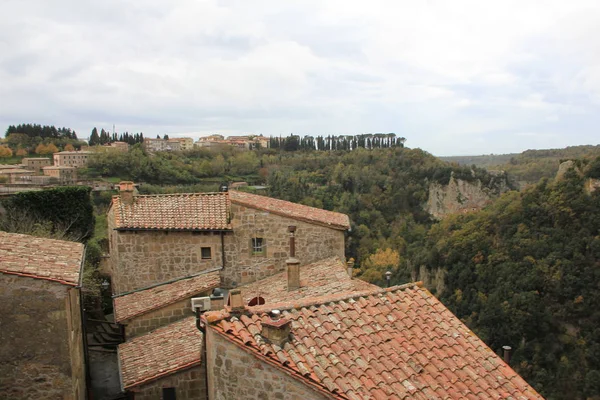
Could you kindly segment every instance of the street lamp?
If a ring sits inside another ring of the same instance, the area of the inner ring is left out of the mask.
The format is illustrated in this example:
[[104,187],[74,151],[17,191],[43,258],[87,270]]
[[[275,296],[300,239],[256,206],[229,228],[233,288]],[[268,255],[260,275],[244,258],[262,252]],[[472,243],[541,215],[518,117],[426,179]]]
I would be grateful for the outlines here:
[[386,279],[387,283],[387,287],[390,287],[390,282],[392,274],[392,272],[388,270],[385,274]]
[[101,284],[101,286],[103,290],[107,290],[109,288],[110,284],[106,279],[104,279]]

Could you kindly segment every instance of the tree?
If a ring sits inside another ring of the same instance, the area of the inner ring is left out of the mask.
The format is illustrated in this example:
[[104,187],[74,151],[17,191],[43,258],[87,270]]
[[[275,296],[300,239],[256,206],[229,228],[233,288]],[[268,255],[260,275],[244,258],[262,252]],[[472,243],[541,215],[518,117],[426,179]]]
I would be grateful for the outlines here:
[[168,134],[166,134],[163,136],[163,140],[168,140],[169,138]]
[[96,127],[94,127],[92,131],[90,136],[89,143],[90,146],[99,145],[100,143],[100,137],[99,135]]
[[13,153],[13,151],[7,146],[4,145],[0,146],[0,158],[7,158],[12,157]]
[[64,150],[65,151],[75,151],[75,149],[73,145],[69,143],[70,144],[65,145]]
[[361,278],[371,282],[383,282],[384,275],[388,270],[395,271],[398,267],[400,263],[400,256],[398,251],[387,248],[385,250],[377,249],[375,253],[370,255],[361,266],[363,271]]
[[26,149],[22,148],[18,148],[16,152],[16,155],[20,157],[23,157],[28,155],[28,153]]

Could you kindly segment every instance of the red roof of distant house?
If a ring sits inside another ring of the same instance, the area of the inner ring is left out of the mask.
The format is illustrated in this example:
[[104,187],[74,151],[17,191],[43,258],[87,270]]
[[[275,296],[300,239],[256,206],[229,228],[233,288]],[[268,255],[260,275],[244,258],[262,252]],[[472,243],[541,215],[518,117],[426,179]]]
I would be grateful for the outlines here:
[[287,217],[312,223],[317,223],[337,229],[345,230],[350,228],[350,221],[347,215],[339,213],[272,198],[239,191],[230,191],[229,193],[231,202],[237,204],[270,212],[279,215]]
[[154,380],[181,370],[189,368],[200,364],[203,344],[203,335],[196,327],[195,317],[189,317],[130,340],[120,345],[118,351],[123,389],[128,389]]
[[84,251],[83,244],[74,242],[43,238],[20,234],[0,232],[0,272],[33,278],[48,280],[71,286],[78,286],[80,279],[80,274]]
[[[206,313],[204,317],[210,328],[249,351],[261,360],[287,372],[306,384],[339,399],[477,399],[497,399],[501,398],[540,399],[542,397],[429,292],[418,284],[410,284],[401,286],[367,291],[360,293],[333,295],[250,308],[236,317],[225,310]],[[261,336],[262,322],[268,320],[268,311],[276,308],[281,310],[281,317],[291,321],[291,339],[281,347],[267,343]]]
[[114,307],[115,321],[120,322],[167,306],[202,292],[218,287],[220,282],[220,271],[204,272],[159,285],[146,289],[139,290],[128,294],[118,296],[114,298]]
[[135,195],[132,204],[125,203],[120,196],[113,196],[112,205],[114,209],[116,229],[179,230],[231,230],[229,219],[229,198],[227,193],[189,193],[185,194]]
[[300,267],[300,288],[291,291],[287,290],[287,274],[283,272],[240,287],[242,295],[246,304],[255,297],[261,297],[269,304],[329,294],[354,292],[364,290],[378,289],[377,286],[361,280],[351,278],[347,273],[346,264],[336,257],[332,257],[311,264]]

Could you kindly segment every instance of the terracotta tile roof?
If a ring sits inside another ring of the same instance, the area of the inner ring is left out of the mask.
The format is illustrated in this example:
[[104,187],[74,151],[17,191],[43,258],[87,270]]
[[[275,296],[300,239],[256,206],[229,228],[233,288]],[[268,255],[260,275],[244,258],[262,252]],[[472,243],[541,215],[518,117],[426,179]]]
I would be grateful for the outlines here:
[[120,322],[166,306],[205,291],[218,287],[220,283],[220,274],[219,270],[199,273],[192,276],[183,278],[130,293],[114,297],[114,307],[115,321]]
[[85,247],[80,243],[36,237],[28,235],[0,232],[0,272],[40,279],[55,281],[67,285],[75,286],[79,285],[81,266]]
[[190,317],[160,328],[119,345],[118,350],[122,388],[126,389],[143,384],[184,369],[200,364],[202,351],[203,335],[196,327],[195,317]]
[[260,296],[269,304],[328,294],[353,292],[359,290],[370,290],[378,287],[362,280],[348,277],[346,264],[336,257],[333,257],[300,267],[300,288],[292,291],[287,291],[287,277],[286,272],[279,273],[258,281],[239,287],[246,305],[253,298]]
[[189,194],[142,195],[134,196],[133,204],[125,204],[119,196],[113,196],[112,207],[114,208],[115,222],[115,229],[147,229],[170,230],[231,230],[229,219],[229,199],[227,193],[191,193]]
[[[430,293],[417,283],[392,288],[373,290],[360,293],[328,296],[248,309],[240,315],[231,315],[225,310],[207,313],[203,317],[215,331],[250,351],[258,358],[285,371],[318,390],[330,393],[334,399],[463,399],[467,398],[490,399],[506,398],[523,399],[539,399],[543,398]],[[282,317],[291,321],[291,339],[281,347],[267,343],[261,336],[262,322],[268,320],[267,310],[280,308]]]
[[317,223],[337,229],[345,230],[350,228],[349,216],[339,213],[272,198],[233,190],[229,192],[231,202],[237,204],[270,212],[274,214],[280,215],[295,219],[313,223]]

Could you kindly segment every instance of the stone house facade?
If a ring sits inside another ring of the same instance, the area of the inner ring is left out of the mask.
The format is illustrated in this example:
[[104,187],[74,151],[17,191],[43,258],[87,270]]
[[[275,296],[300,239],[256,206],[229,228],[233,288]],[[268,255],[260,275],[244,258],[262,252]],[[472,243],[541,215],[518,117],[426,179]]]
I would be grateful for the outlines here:
[[67,166],[74,167],[78,168],[83,167],[87,164],[89,158],[93,153],[89,151],[61,151],[53,154],[54,166]]
[[27,157],[22,159],[22,163],[25,167],[25,168],[36,171],[41,171],[43,167],[52,165],[52,160],[49,158],[44,157],[40,157],[32,158]]
[[0,232],[0,361],[0,391],[6,398],[65,399],[86,399],[86,369],[81,306],[81,275],[84,248],[82,244]]
[[133,182],[122,182],[120,186],[120,196],[115,196],[108,212],[109,246],[113,294],[119,294],[219,267],[221,271],[222,286],[231,287],[264,278],[284,270],[289,248],[289,226],[295,226],[296,247],[302,265],[333,256],[344,258],[345,231],[351,226],[346,215],[243,192],[207,193],[142,196],[135,196]]
[[44,175],[55,179],[59,182],[64,184],[75,183],[77,180],[77,171],[76,167],[70,166],[47,166],[42,168]]
[[207,341],[207,386],[209,399],[243,399],[320,400],[333,398],[321,390],[309,386],[299,381],[282,370],[258,358],[241,347],[232,343],[212,329],[208,329],[206,333]]

